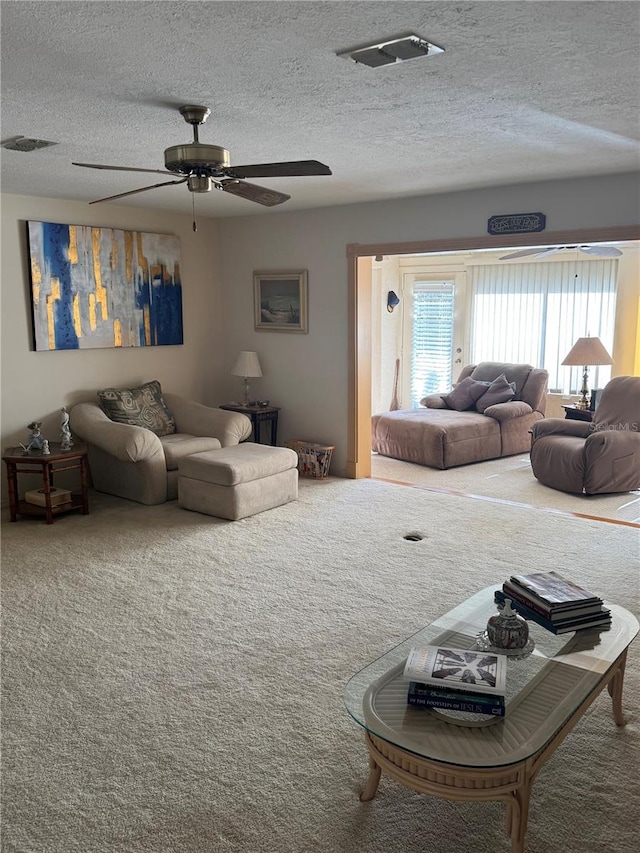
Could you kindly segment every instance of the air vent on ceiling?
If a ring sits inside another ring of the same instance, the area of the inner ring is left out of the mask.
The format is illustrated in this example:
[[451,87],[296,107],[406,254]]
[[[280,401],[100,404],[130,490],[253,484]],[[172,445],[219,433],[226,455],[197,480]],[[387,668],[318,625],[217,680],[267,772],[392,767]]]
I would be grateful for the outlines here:
[[410,34],[403,36],[338,52],[338,56],[349,59],[357,63],[366,65],[370,67],[378,67],[421,57],[432,56],[443,53],[444,49],[426,40],[415,34]]
[[55,142],[21,136],[17,136],[1,143],[1,147],[9,150],[25,152],[29,152],[59,144]]

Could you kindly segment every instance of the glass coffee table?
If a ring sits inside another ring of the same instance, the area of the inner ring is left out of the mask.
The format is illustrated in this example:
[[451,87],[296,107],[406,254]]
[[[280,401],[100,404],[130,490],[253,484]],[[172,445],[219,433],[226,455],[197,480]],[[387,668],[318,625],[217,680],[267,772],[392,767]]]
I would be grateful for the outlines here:
[[479,639],[490,616],[497,612],[493,592],[501,587],[500,583],[480,591],[361,670],[349,680],[345,692],[345,705],[352,718],[365,729],[370,771],[360,798],[364,801],[374,798],[382,772],[416,791],[455,800],[478,801],[501,800],[507,805],[505,827],[511,838],[511,853],[523,853],[531,787],[540,769],[606,686],[612,699],[614,720],[618,726],[624,725],[621,701],[627,650],[639,630],[638,619],[622,607],[605,602],[613,617],[610,630],[587,629],[558,636],[529,621],[530,634],[534,647],[520,656],[510,654],[507,666],[506,716],[488,718],[411,707],[407,703],[407,684],[402,672],[411,647],[434,644],[463,648],[486,648]]

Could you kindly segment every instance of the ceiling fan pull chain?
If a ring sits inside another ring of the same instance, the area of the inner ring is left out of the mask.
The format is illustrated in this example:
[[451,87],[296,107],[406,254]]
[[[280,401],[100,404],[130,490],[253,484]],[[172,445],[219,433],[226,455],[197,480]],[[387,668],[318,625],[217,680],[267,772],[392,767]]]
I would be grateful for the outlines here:
[[195,232],[197,232],[197,227],[195,209],[195,194],[191,193],[192,201],[192,211],[193,221],[192,225],[194,233]]

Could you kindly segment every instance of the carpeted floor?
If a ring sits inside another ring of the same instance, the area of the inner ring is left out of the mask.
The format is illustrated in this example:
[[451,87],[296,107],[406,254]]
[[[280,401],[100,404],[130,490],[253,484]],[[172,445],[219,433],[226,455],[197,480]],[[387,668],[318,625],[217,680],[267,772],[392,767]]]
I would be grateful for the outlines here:
[[425,488],[483,496],[549,509],[640,524],[640,491],[607,495],[577,495],[565,493],[548,487],[538,481],[533,475],[528,453],[442,470],[410,463],[372,453],[372,476],[384,480],[409,483]]
[[[453,803],[415,794],[383,776],[376,799],[361,804],[357,796],[368,770],[362,732],[343,708],[344,684],[353,673],[479,588],[522,570],[560,570],[604,597],[638,612],[638,529],[378,482],[331,479],[326,482],[301,481],[300,501],[233,524],[182,510],[173,502],[152,508],[93,494],[91,515],[67,515],[50,527],[31,519],[3,525],[3,852],[8,853],[492,853],[509,852],[501,805]],[[639,814],[640,657],[637,642],[631,648],[625,687],[626,727],[616,728],[605,691],[543,770],[533,788],[526,853],[629,853],[638,848]],[[422,531],[423,541],[408,542],[405,533]]]

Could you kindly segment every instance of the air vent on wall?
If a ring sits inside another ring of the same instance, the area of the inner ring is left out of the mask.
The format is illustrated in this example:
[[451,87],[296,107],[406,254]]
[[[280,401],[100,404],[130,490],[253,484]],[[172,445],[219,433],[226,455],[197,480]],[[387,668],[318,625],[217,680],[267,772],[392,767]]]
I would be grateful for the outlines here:
[[378,67],[421,57],[432,56],[443,53],[444,49],[426,40],[415,34],[409,34],[404,36],[386,40],[338,52],[338,56],[349,59],[357,63],[366,65],[370,67]]
[[21,136],[16,136],[1,143],[1,147],[9,150],[25,152],[29,152],[59,144],[55,142]]

